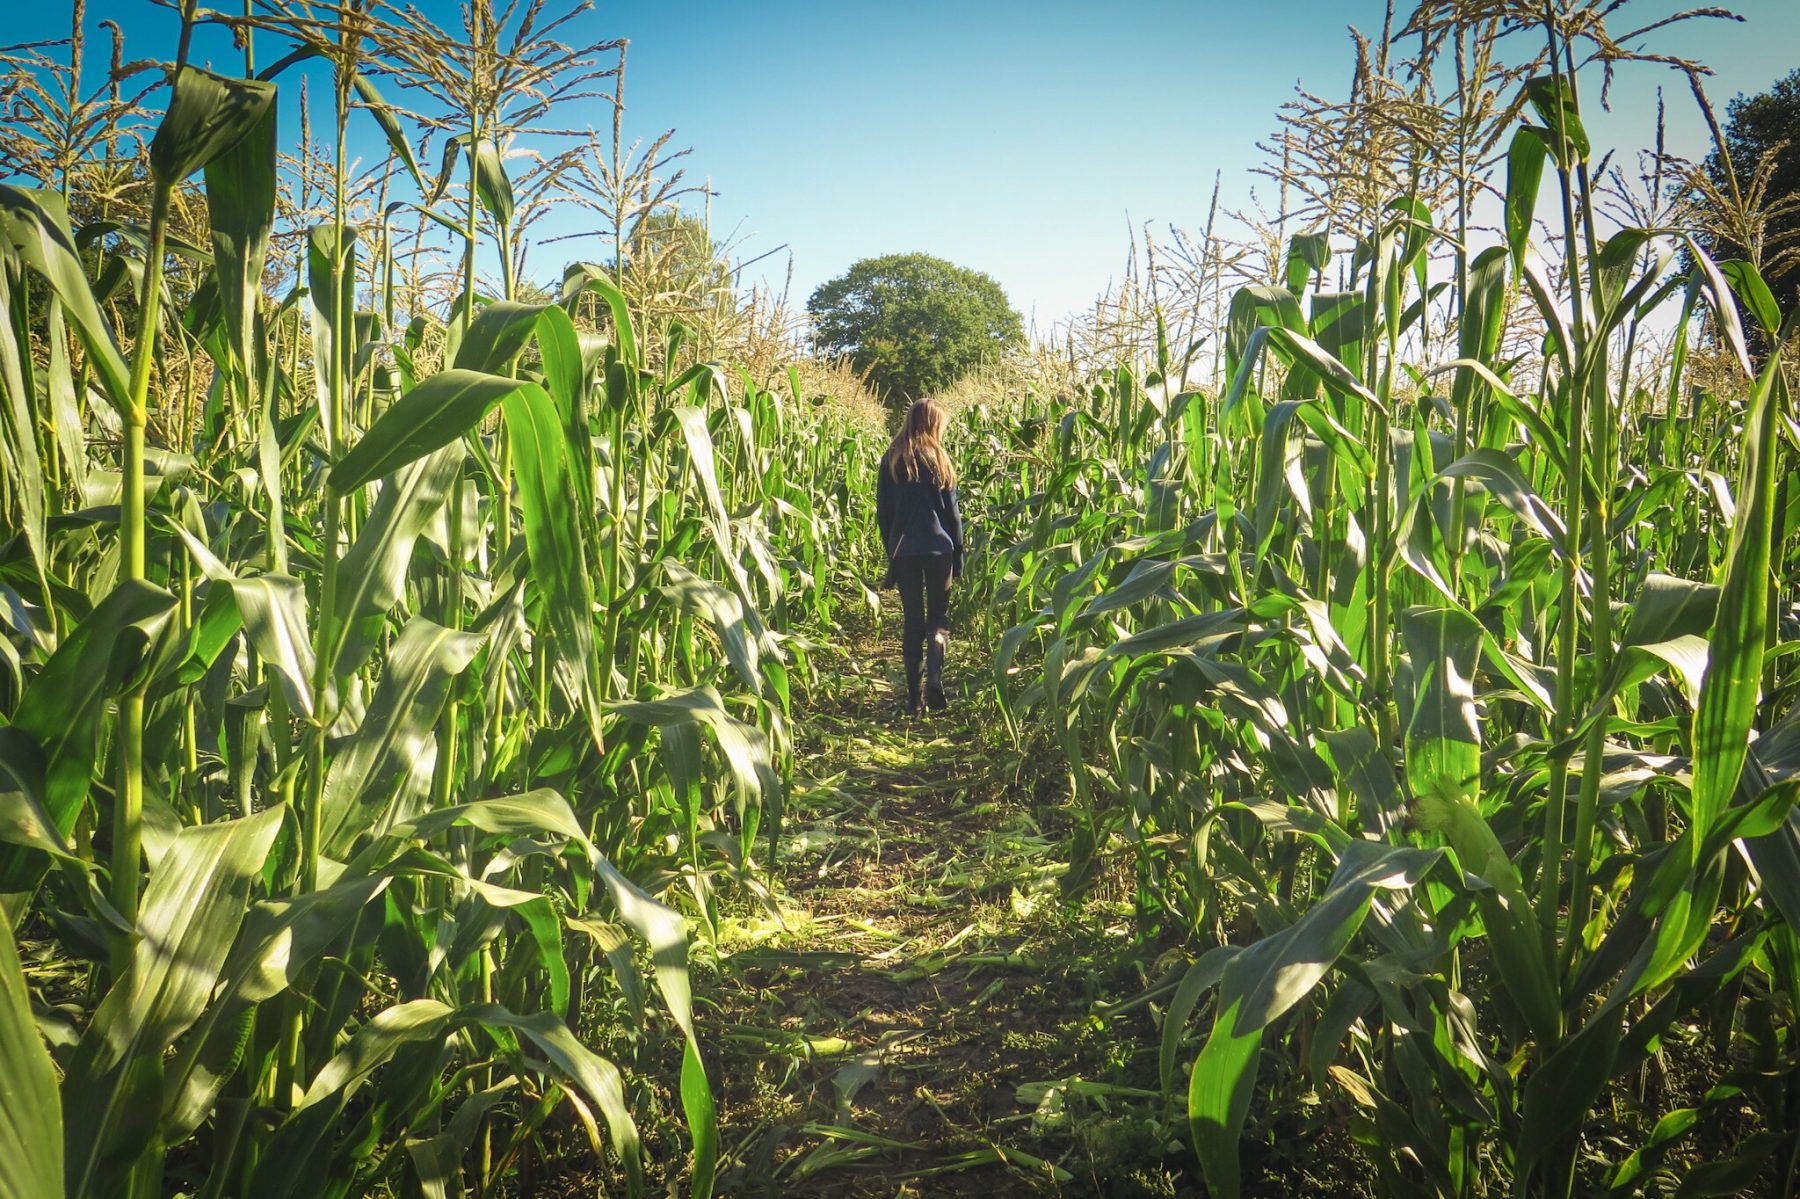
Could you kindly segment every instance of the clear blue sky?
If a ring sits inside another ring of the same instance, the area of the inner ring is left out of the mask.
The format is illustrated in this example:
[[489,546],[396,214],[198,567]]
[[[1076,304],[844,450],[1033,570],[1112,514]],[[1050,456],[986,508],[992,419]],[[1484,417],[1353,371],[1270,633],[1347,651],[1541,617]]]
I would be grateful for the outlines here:
[[[1067,0],[686,0],[600,0],[578,27],[585,36],[630,38],[627,133],[651,137],[672,126],[692,176],[713,181],[715,228],[736,233],[742,257],[791,246],[796,301],[859,257],[915,249],[991,273],[1040,328],[1085,306],[1122,269],[1129,222],[1196,227],[1203,222],[1215,171],[1223,171],[1225,206],[1247,203],[1257,151],[1296,82],[1333,98],[1347,92],[1350,58],[1347,24],[1377,35],[1383,14],[1380,0],[1262,2],[1123,0],[1105,5]],[[1654,48],[1700,58],[1719,71],[1710,88],[1719,107],[1736,92],[1760,90],[1800,62],[1800,4],[1793,0],[1741,0],[1746,23],[1694,22],[1651,42]],[[1701,127],[1683,83],[1662,69],[1634,65],[1614,85],[1612,115],[1589,115],[1597,143],[1630,152],[1649,142],[1658,83],[1668,92],[1672,150],[1702,153]],[[143,0],[89,0],[90,22],[110,15],[127,29],[129,57],[171,53],[171,14]],[[48,0],[15,15],[5,38],[58,36],[66,29],[68,0]],[[1638,0],[1613,21],[1615,32],[1671,14],[1686,3]],[[608,108],[598,101],[568,122],[608,127]],[[417,0],[447,25],[455,18],[451,0]],[[233,54],[215,41],[199,49],[229,70]],[[550,247],[533,266],[542,275],[566,247]],[[786,271],[785,253],[765,263],[777,281]]]

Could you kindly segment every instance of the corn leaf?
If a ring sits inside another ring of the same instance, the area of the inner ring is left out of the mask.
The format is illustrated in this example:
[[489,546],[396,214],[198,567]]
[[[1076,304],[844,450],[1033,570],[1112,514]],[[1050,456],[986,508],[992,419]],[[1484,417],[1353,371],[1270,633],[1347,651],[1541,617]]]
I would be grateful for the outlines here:
[[60,1199],[63,1194],[62,1117],[54,1067],[33,1018],[28,984],[23,972],[9,921],[0,920],[0,1194],[19,1199]]

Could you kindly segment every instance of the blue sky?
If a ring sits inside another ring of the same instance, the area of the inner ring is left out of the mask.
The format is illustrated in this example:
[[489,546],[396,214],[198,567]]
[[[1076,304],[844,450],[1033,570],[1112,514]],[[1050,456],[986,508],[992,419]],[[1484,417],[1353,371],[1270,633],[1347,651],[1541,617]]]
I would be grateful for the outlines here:
[[[651,137],[673,126],[692,178],[712,181],[714,225],[748,258],[785,245],[792,251],[795,300],[860,257],[917,249],[993,274],[1040,329],[1087,305],[1123,266],[1129,225],[1201,225],[1216,171],[1223,171],[1225,207],[1247,204],[1261,140],[1298,81],[1328,97],[1346,93],[1351,59],[1346,25],[1377,34],[1383,13],[1380,0],[1291,0],[1287,2],[995,0],[737,0],[600,0],[577,26],[586,37],[629,37],[627,134]],[[1745,23],[1694,22],[1650,45],[1707,61],[1720,73],[1709,87],[1719,105],[1736,92],[1761,90],[1800,61],[1800,4],[1792,0],[1741,0]],[[1657,84],[1666,86],[1672,150],[1701,153],[1701,125],[1680,79],[1660,69],[1634,65],[1614,85],[1611,114],[1589,114],[1597,144],[1633,151],[1650,140]],[[171,14],[143,0],[89,0],[89,21],[111,16],[126,28],[130,58],[170,52]],[[30,5],[6,37],[58,36],[67,26],[66,0]],[[1670,14],[1686,4],[1639,0],[1613,21],[1617,31]],[[609,126],[607,106],[597,100],[568,123]],[[759,265],[778,283],[788,267],[786,250]],[[532,264],[547,276],[566,248],[550,247]],[[446,0],[417,0],[449,24],[456,8]],[[235,57],[216,42],[200,49],[228,69]]]
[[[1350,79],[1348,24],[1377,35],[1384,11],[1379,0],[1245,2],[1141,0],[1102,4],[1044,0],[916,0],[912,3],[699,0],[691,4],[604,4],[595,14],[631,39],[627,117],[638,130],[673,126],[715,188],[714,224],[743,230],[748,254],[789,244],[799,296],[864,255],[923,250],[990,273],[1041,327],[1087,305],[1124,264],[1128,224],[1201,226],[1217,170],[1227,207],[1247,204],[1261,141],[1298,80],[1325,96],[1344,95]],[[1721,71],[1716,97],[1763,88],[1800,62],[1800,2],[1752,0],[1737,6],[1746,23],[1692,22],[1659,48],[1704,59]],[[1686,87],[1665,71],[1639,67],[1621,73],[1610,114],[1595,121],[1598,140],[1635,149],[1652,137],[1655,85],[1668,85],[1672,148],[1703,145]],[[1691,5],[1640,2],[1626,11],[1650,21]]]

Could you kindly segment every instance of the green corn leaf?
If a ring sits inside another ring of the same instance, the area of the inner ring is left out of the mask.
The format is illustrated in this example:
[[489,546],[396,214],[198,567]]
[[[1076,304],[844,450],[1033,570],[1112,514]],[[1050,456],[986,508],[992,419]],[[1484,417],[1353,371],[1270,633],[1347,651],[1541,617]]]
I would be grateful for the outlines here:
[[1224,411],[1228,413],[1242,402],[1248,390],[1252,371],[1266,347],[1273,346],[1290,361],[1305,365],[1316,373],[1327,387],[1341,395],[1354,398],[1379,411],[1385,406],[1344,364],[1306,336],[1287,328],[1262,326],[1249,333],[1244,354],[1234,374],[1223,404]]
[[[606,709],[634,722],[661,727],[676,724],[693,724],[709,730],[729,764],[737,785],[740,803],[748,802],[751,795],[760,792],[765,807],[776,808],[780,803],[781,783],[773,767],[765,733],[732,717],[715,689],[703,687],[654,700],[608,704]],[[700,777],[703,773],[697,762],[688,767],[693,777]]]
[[1329,236],[1324,230],[1294,235],[1289,241],[1285,281],[1289,292],[1295,295],[1303,295],[1313,275],[1322,275],[1330,261]]
[[684,1046],[680,1080],[680,1092],[683,1109],[692,1140],[692,1168],[689,1193],[697,1199],[706,1199],[714,1190],[720,1143],[716,1109],[697,1044],[690,1039]]
[[1561,1003],[1518,871],[1482,815],[1477,799],[1481,784],[1481,742],[1472,686],[1485,630],[1471,615],[1458,609],[1413,607],[1402,612],[1401,629],[1412,665],[1414,691],[1405,740],[1407,783],[1414,800],[1416,820],[1425,829],[1442,833],[1456,852],[1461,867],[1485,884],[1475,893],[1505,986],[1542,1042],[1555,1043],[1560,1025]]
[[686,923],[679,913],[658,901],[622,875],[612,864],[602,858],[598,870],[621,920],[649,944],[658,984],[672,1017],[690,1041],[697,1039],[692,1010],[691,986],[688,969],[688,935]]
[[[1130,608],[1164,592],[1184,568],[1196,574],[1222,573],[1222,564],[1210,556],[1190,556],[1164,560],[1143,559],[1133,564],[1131,570],[1117,583],[1093,598],[1088,604],[1075,610],[1079,618],[1085,620]],[[1066,606],[1072,608],[1079,597],[1078,588],[1072,588]],[[1167,625],[1152,625],[1141,634],[1150,637]],[[1089,560],[1098,567],[1105,564],[1103,558],[1098,554]]]
[[633,949],[633,943],[623,928],[611,922],[587,917],[572,916],[565,919],[570,928],[590,938],[606,956],[632,1022],[637,1027],[643,1027],[646,1007],[643,979]]
[[541,316],[549,305],[520,303],[509,301],[494,301],[486,306],[474,319],[457,347],[454,364],[456,369],[492,374],[503,374],[537,331]]
[[1309,327],[1310,335],[1322,349],[1334,356],[1354,374],[1361,370],[1362,348],[1371,331],[1368,318],[1370,310],[1365,293],[1352,291],[1331,293],[1316,292],[1311,296]]
[[1729,260],[1718,264],[1719,270],[1729,283],[1735,296],[1756,319],[1758,324],[1766,334],[1778,333],[1782,323],[1781,309],[1768,285],[1752,263],[1742,260]]
[[1297,418],[1298,411],[1308,406],[1307,401],[1283,400],[1270,407],[1263,423],[1257,480],[1254,522],[1258,530],[1257,557],[1261,560],[1275,537],[1278,511],[1285,495],[1291,498],[1299,521],[1309,520],[1312,512],[1311,486],[1304,473],[1305,427]]
[[1222,1001],[1228,1005],[1233,996],[1243,995],[1237,1025],[1240,1031],[1252,1024],[1267,1026],[1293,1006],[1322,979],[1362,922],[1368,900],[1378,890],[1406,890],[1416,885],[1441,857],[1441,850],[1382,845],[1361,840],[1349,842],[1340,853],[1338,865],[1319,902],[1289,928],[1255,943],[1236,955],[1226,969]]
[[248,400],[262,353],[258,338],[258,304],[276,206],[277,142],[276,107],[271,104],[234,144],[205,164],[206,192],[212,248],[222,316],[235,365],[244,380],[241,395]]
[[583,533],[586,523],[576,506],[564,424],[547,392],[534,383],[516,386],[502,404],[533,576],[546,598],[553,648],[565,688],[578,700],[596,745],[602,743],[600,692],[594,672],[593,591]]
[[508,228],[512,221],[515,201],[512,186],[504,166],[499,148],[491,138],[484,137],[477,139],[473,156],[477,192],[481,202],[500,227]]
[[1241,950],[1224,965],[1214,1028],[1194,1065],[1189,1094],[1189,1126],[1209,1190],[1223,1199],[1236,1199],[1241,1190],[1237,1147],[1255,1085],[1257,1056],[1264,1029],[1313,989],[1343,954],[1365,919],[1373,893],[1379,889],[1405,889],[1416,885],[1439,859],[1442,852],[1353,841],[1346,846],[1333,878],[1319,901],[1292,925]]
[[1405,802],[1396,772],[1372,736],[1364,728],[1323,732],[1324,750],[1340,783],[1340,790],[1348,790],[1356,799],[1358,817],[1364,828],[1379,828],[1389,842],[1400,841],[1405,825]]
[[36,742],[17,727],[0,727],[0,841],[37,850],[55,858],[78,862],[44,803],[44,758]]
[[9,921],[0,920],[0,1194],[19,1199],[61,1199],[64,1193],[62,1117],[55,1068],[33,1018],[28,985],[22,969]]
[[694,1148],[692,1195],[707,1195],[711,1190],[719,1143],[715,1106],[699,1050],[700,1044],[693,1016],[688,960],[689,941],[686,923],[676,911],[659,902],[624,877],[610,862],[600,858],[597,867],[622,921],[649,944],[658,987],[669,1011],[686,1038],[679,1092]]
[[1566,78],[1560,75],[1539,75],[1526,81],[1523,91],[1524,97],[1545,127],[1543,141],[1548,152],[1562,170],[1573,171],[1578,164],[1586,162],[1592,153],[1591,143],[1579,117],[1572,87]]
[[1188,1117],[1191,1134],[1209,1192],[1221,1199],[1238,1199],[1241,1190],[1239,1154],[1239,1141],[1255,1086],[1257,1057],[1263,1036],[1263,1026],[1239,1020],[1244,998],[1240,990],[1228,1003],[1223,994],[1212,1031],[1191,1072],[1188,1100]]
[[1567,535],[1561,519],[1553,508],[1539,497],[1514,460],[1505,453],[1489,449],[1475,449],[1437,474],[1437,478],[1450,480],[1463,479],[1479,484],[1484,492],[1497,501],[1534,533],[1547,539],[1558,554],[1567,554]]
[[503,845],[519,837],[559,836],[581,847],[590,861],[600,860],[565,801],[553,791],[541,790],[436,810],[398,824],[372,840],[328,887],[293,898],[264,901],[251,910],[219,976],[214,1000],[170,1063],[164,1089],[163,1134],[167,1143],[187,1136],[205,1119],[238,1061],[238,1027],[250,1006],[275,997],[293,985],[323,953],[331,949],[360,912],[388,886],[390,872],[406,862],[405,853],[414,843],[433,840],[454,828],[469,828]]
[[[1699,694],[1709,656],[1707,637],[1715,625],[1721,588],[1651,571],[1631,608],[1631,613],[1620,641],[1622,651],[1638,651],[1676,668],[1694,696]],[[1620,671],[1628,667],[1629,652],[1620,653]]]
[[[1401,613],[1401,629],[1413,667],[1414,691],[1405,739],[1407,779],[1410,790],[1419,798],[1474,797],[1480,790],[1480,736],[1475,707],[1473,681],[1484,629],[1470,615],[1457,609],[1412,607]],[[1466,861],[1464,865],[1481,873],[1480,868]]]
[[1773,355],[1750,392],[1737,495],[1738,509],[1724,563],[1724,573],[1708,661],[1693,722],[1694,777],[1691,795],[1692,824],[1705,837],[1737,790],[1757,709],[1765,654],[1774,512],[1778,413],[1785,410],[1787,390],[1778,355]]
[[1549,1151],[1576,1135],[1589,1117],[1591,1106],[1609,1080],[1621,1038],[1625,1008],[1623,1002],[1609,1002],[1601,1006],[1582,1027],[1550,1053],[1529,1078],[1524,1089],[1522,1123],[1514,1169],[1515,1194],[1525,1194],[1536,1168]]
[[185,1139],[210,1116],[224,1088],[242,1061],[244,1027],[253,1006],[287,991],[321,955],[334,947],[354,918],[388,886],[387,874],[347,871],[330,886],[292,898],[266,900],[251,907],[221,971],[211,1004],[168,1062],[163,1085],[161,1136],[166,1145]]
[[427,187],[409,141],[406,137],[396,114],[397,110],[385,101],[375,83],[364,72],[358,71],[352,74],[351,82],[363,104],[375,118],[395,156],[406,170],[423,195]]
[[44,278],[73,322],[91,364],[103,386],[108,399],[122,415],[130,406],[129,372],[83,270],[73,238],[70,233],[66,206],[60,194],[0,184],[0,248]]
[[1523,270],[1525,253],[1530,241],[1536,202],[1541,182],[1546,149],[1541,130],[1531,126],[1521,126],[1514,134],[1508,149],[1504,206],[1506,235],[1515,277]]
[[1679,1199],[1729,1199],[1755,1189],[1769,1176],[1771,1157],[1777,1162],[1776,1170],[1785,1169],[1791,1139],[1780,1131],[1760,1130],[1751,1133],[1733,1146],[1734,1152],[1720,1159],[1701,1162],[1684,1171],[1680,1187],[1676,1193]]
[[702,578],[671,558],[659,563],[668,580],[661,590],[681,608],[701,616],[712,625],[735,672],[748,690],[760,695],[763,690],[761,639],[749,623],[749,613],[736,593],[712,581]]
[[231,584],[245,631],[261,657],[275,672],[293,710],[310,717],[315,710],[313,645],[307,615],[304,584],[289,575],[263,574],[234,579]]
[[453,827],[470,827],[497,838],[548,833],[565,838],[583,847],[591,857],[597,853],[565,799],[553,789],[541,788],[523,794],[499,797],[434,810],[401,823],[389,830],[384,844],[376,844],[360,852],[349,868],[353,874],[372,871],[393,857],[393,843],[413,840],[430,841]]
[[[547,896],[534,892],[517,892],[524,900],[511,907],[525,924],[537,947],[538,963],[543,967],[548,983],[549,1009],[566,1019],[570,1019],[571,972],[565,955],[561,921]],[[483,885],[480,891],[484,899],[492,902],[490,885]]]
[[[694,405],[682,405],[675,409],[673,415],[681,431],[690,469],[706,502],[707,519],[721,562],[747,610],[753,611],[756,603],[755,594],[739,557],[739,537],[725,503],[720,481],[715,448],[704,410]],[[703,395],[703,388],[710,381],[717,381],[722,390],[723,383],[716,372],[708,372],[704,379],[694,384],[693,393]]]
[[127,969],[102,1000],[73,1057],[62,1085],[65,1132],[64,1150],[70,1199],[118,1195],[124,1173],[152,1141],[159,1121],[164,1054],[205,1009],[248,906],[249,897],[287,812],[277,807],[245,818],[182,829],[152,872],[143,897],[137,942]]
[[349,1102],[378,1069],[412,1046],[442,1041],[456,1009],[433,999],[419,999],[386,1007],[357,1029],[347,1045],[322,1067],[293,1111],[269,1139],[248,1187],[254,1193],[276,1199],[303,1199],[333,1190],[335,1164],[330,1139]]
[[588,1101],[598,1106],[605,1120],[612,1149],[626,1171],[629,1195],[641,1195],[643,1184],[639,1134],[625,1102],[622,1079],[615,1065],[584,1047],[560,1018],[549,1012],[523,1017],[495,1005],[480,1005],[467,1010],[467,1018],[489,1029],[507,1029],[526,1037],[555,1071],[558,1077],[574,1085]]
[[[1476,256],[1469,266],[1469,286],[1464,299],[1464,309],[1458,332],[1458,354],[1461,359],[1490,364],[1494,361],[1500,343],[1506,315],[1506,251],[1500,247],[1491,247]],[[1457,376],[1459,384],[1469,377],[1465,374]]]
[[453,442],[475,427],[488,412],[528,384],[516,379],[451,368],[425,379],[383,412],[355,446],[330,471],[327,482],[340,494],[346,494]]
[[161,181],[171,184],[181,182],[236,146],[263,122],[272,109],[277,91],[273,84],[256,80],[227,78],[193,66],[183,66],[175,77],[171,100],[149,148],[151,172]]
[[[87,798],[99,755],[100,726],[107,704],[120,692],[147,647],[154,642],[176,610],[176,601],[167,592],[142,582],[128,582],[115,589],[66,637],[25,690],[11,726],[30,738],[43,758],[42,806],[60,837],[67,838]],[[27,890],[41,877],[45,860],[32,851],[9,846],[0,855],[0,892]]]
[[439,1037],[456,1010],[436,1000],[421,999],[393,1005],[377,1013],[360,1028],[347,1046],[319,1070],[295,1108],[296,1116],[328,1099],[344,1101],[402,1046],[410,1042]]
[[354,336],[356,258],[359,233],[354,226],[335,227],[323,224],[307,230],[307,298],[311,324],[315,395],[328,446],[341,447],[349,431],[336,427],[331,392],[332,363],[343,351],[341,343]]
[[[1714,315],[1716,327],[1735,357],[1745,376],[1753,379],[1758,375],[1750,357],[1734,290],[1726,274],[1713,260],[1696,238],[1684,232],[1682,236],[1695,267],[1689,282],[1690,294],[1703,292]],[[1746,265],[1736,271],[1753,297],[1757,294],[1751,280],[1755,275],[1754,269]]]
[[539,317],[537,335],[544,376],[544,383],[564,423],[578,510],[586,514],[595,510],[593,471],[592,437],[589,428],[591,370],[582,350],[581,337],[566,311],[557,306],[547,306]]
[[[1575,356],[1575,345],[1572,331],[1569,327],[1556,298],[1556,293],[1544,274],[1541,265],[1527,258],[1522,272],[1526,286],[1532,297],[1535,306],[1547,329],[1545,349],[1546,354],[1554,353],[1558,363],[1565,375],[1572,375]],[[1559,444],[1552,439],[1546,446],[1554,446]]]
[[460,444],[450,444],[432,452],[402,468],[384,484],[361,532],[339,565],[335,628],[341,631],[342,643],[332,659],[333,672],[341,679],[358,670],[374,652],[387,614],[401,600],[414,546],[442,506],[451,489],[461,478],[465,452]]
[[466,669],[485,639],[481,635],[450,630],[421,616],[410,619],[390,650],[368,714],[357,731],[338,748],[327,775],[319,816],[321,850],[331,856],[343,859],[362,836],[386,828],[397,811],[403,819],[428,790],[436,755],[433,734],[456,678]]
[[[46,477],[40,466],[36,418],[29,400],[35,389],[29,380],[30,358],[19,350],[32,344],[27,312],[17,304],[7,280],[0,278],[0,480],[5,480],[39,576],[46,576]],[[52,378],[46,382],[52,394],[66,385],[67,363],[61,340],[61,321],[58,315],[52,322]],[[74,432],[79,439],[82,431],[78,421]],[[64,379],[56,379],[59,362]]]
[[633,372],[640,363],[628,298],[615,284],[606,268],[586,263],[572,263],[565,271],[560,303],[570,308],[582,293],[589,290],[596,292],[606,301],[613,319],[615,341],[620,362]]
[[1566,473],[1566,459],[1559,446],[1558,435],[1540,413],[1509,387],[1485,364],[1474,359],[1459,358],[1422,373],[1425,378],[1455,370],[1465,371],[1478,377],[1497,399],[1501,407],[1529,431],[1534,439],[1533,449],[1541,451],[1561,475]]
[[[1747,841],[1743,848],[1761,877],[1761,893],[1791,925],[1800,925],[1800,815],[1790,812],[1781,826]],[[1800,778],[1800,716],[1791,713],[1753,743],[1744,774],[1745,791],[1765,795]]]
[[[1407,195],[1390,200],[1384,208],[1394,215],[1390,227],[1400,240],[1395,264],[1402,272],[1410,267],[1418,290],[1421,294],[1426,290],[1429,264],[1427,252],[1436,223],[1429,208],[1415,196]],[[1400,294],[1400,279],[1397,273],[1392,277],[1395,285],[1391,295],[1396,301]],[[1390,310],[1390,320],[1395,318]]]
[[1775,436],[1774,413],[1785,406],[1786,385],[1776,354],[1752,388],[1740,474],[1740,505],[1727,554],[1706,668],[1693,721],[1694,778],[1690,793],[1690,826],[1646,887],[1639,921],[1656,920],[1654,937],[1644,948],[1635,968],[1633,994],[1657,987],[1676,975],[1708,938],[1724,883],[1716,861],[1741,823],[1766,837],[1781,837],[1791,808],[1791,791],[1785,786],[1763,791],[1749,807],[1729,808],[1732,798],[1760,774],[1750,756],[1749,736],[1754,726],[1764,663],[1773,516]]
[[461,1179],[464,1156],[487,1112],[504,1100],[518,1087],[518,1078],[509,1076],[493,1086],[470,1095],[457,1109],[442,1131],[429,1138],[408,1138],[406,1147],[416,1179],[426,1199],[462,1199]]
[[1614,1194],[1631,1194],[1647,1182],[1677,1144],[1705,1118],[1714,1116],[1720,1108],[1740,1100],[1742,1088],[1730,1083],[1719,1083],[1706,1093],[1698,1106],[1677,1108],[1664,1114],[1656,1123],[1649,1135],[1616,1169],[1610,1182]]
[[1246,615],[1242,609],[1228,609],[1217,612],[1206,613],[1151,625],[1141,631],[1114,643],[1104,651],[1104,657],[1113,660],[1132,660],[1144,655],[1182,649],[1212,640],[1234,635],[1244,630]]
[[1252,284],[1237,289],[1233,294],[1228,314],[1227,344],[1226,351],[1228,360],[1237,361],[1248,352],[1248,340],[1254,329],[1260,325],[1267,324],[1297,332],[1304,332],[1306,327],[1297,296],[1287,288],[1262,284]]
[[[427,206],[435,205],[446,193],[457,165],[462,160],[463,148],[467,142],[467,135],[447,138],[442,145],[438,172],[425,199]],[[461,231],[465,228],[462,224],[446,218],[446,224],[453,231]]]
[[1189,967],[1178,984],[1164,1017],[1159,1055],[1159,1078],[1164,1093],[1173,1097],[1180,1044],[1187,1022],[1204,993],[1220,982],[1226,967],[1240,950],[1238,946],[1214,946]]
[[[1651,235],[1642,229],[1626,228],[1608,238],[1602,245],[1592,264],[1596,285],[1591,298],[1597,314],[1603,316],[1623,310],[1627,312],[1634,306],[1621,303],[1627,282]],[[1604,323],[1596,323],[1597,334],[1603,334],[1609,327]],[[1658,268],[1652,268],[1651,275],[1660,276],[1663,272]]]
[[66,482],[79,489],[84,486],[89,467],[82,407],[77,398],[76,385],[68,347],[64,334],[66,324],[60,301],[52,299],[49,304],[50,345],[47,378],[48,402]]

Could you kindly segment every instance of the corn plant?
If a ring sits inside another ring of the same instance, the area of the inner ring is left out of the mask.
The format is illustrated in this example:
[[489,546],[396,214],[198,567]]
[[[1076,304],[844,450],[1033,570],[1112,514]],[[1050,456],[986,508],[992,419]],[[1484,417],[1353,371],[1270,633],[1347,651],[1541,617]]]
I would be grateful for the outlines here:
[[[1479,144],[1501,144],[1502,241],[1480,248],[1467,158],[1444,190],[1428,189],[1438,149],[1405,135],[1422,97],[1363,44],[1354,100],[1330,111],[1384,153],[1359,194],[1290,239],[1278,276],[1229,295],[1218,392],[1187,390],[1194,353],[1159,330],[1151,362],[1112,366],[1063,402],[1028,401],[1008,429],[965,426],[986,514],[974,609],[997,613],[996,695],[1018,736],[1059,749],[1077,823],[1067,887],[1078,892],[1125,847],[1141,934],[1183,941],[1192,957],[1145,996],[1162,1005],[1159,1071],[1213,1194],[1241,1192],[1241,1146],[1253,1112],[1291,1113],[1307,1091],[1326,1097],[1368,1156],[1381,1194],[1630,1194],[1650,1184],[1687,1137],[1748,1097],[1764,1125],[1688,1181],[1683,1193],[1732,1193],[1759,1177],[1792,1181],[1800,1155],[1799,1060],[1784,1018],[1796,1001],[1792,716],[1792,503],[1777,486],[1792,446],[1785,329],[1753,262],[1713,263],[1682,227],[1620,228],[1602,240],[1579,82],[1583,39],[1614,47],[1590,5],[1496,12],[1428,6],[1417,19],[1439,51],[1478,35],[1540,38],[1511,96],[1468,127]],[[1682,1101],[1654,1084],[1659,1051],[1697,1038],[1707,1045],[1707,1089]],[[1629,1092],[1643,1105],[1632,1141],[1596,1154],[1597,1109]],[[1733,363],[1730,391],[1705,390],[1683,374],[1704,322],[1703,349]],[[1642,361],[1658,325],[1674,329],[1668,357]],[[1772,350],[1753,360],[1744,327],[1760,328]],[[1197,1049],[1187,1028],[1216,990]]]
[[[374,77],[418,63],[423,34],[378,5],[354,3],[314,14],[271,4],[238,21],[244,78],[194,67],[188,48],[206,13],[186,3],[149,152],[147,223],[73,226],[65,191],[0,183],[0,373],[5,631],[0,707],[0,1021],[5,1021],[0,1191],[13,1196],[485,1193],[532,1164],[552,1120],[587,1136],[603,1172],[640,1194],[652,1167],[710,1193],[719,1136],[687,971],[687,909],[703,921],[779,842],[795,685],[809,678],[803,647],[776,630],[828,620],[867,533],[842,479],[873,453],[865,433],[792,385],[785,396],[715,363],[652,370],[630,298],[610,270],[574,265],[548,302],[521,302],[505,138],[520,134],[498,96],[538,95],[546,112],[589,61],[473,9],[467,124],[446,142],[444,178],[433,186],[412,166],[411,141]],[[346,130],[367,118],[421,187],[416,206],[456,239],[462,290],[445,311],[402,309],[387,226],[353,221]],[[285,69],[323,58],[335,122],[327,221],[286,226],[276,99]],[[676,1090],[689,1137],[682,1161],[647,1161],[638,1126],[661,1056],[640,951],[681,1051]],[[177,358],[209,368],[203,397],[184,410],[160,386]],[[475,267],[484,244],[507,267],[499,296],[482,295]],[[204,245],[174,233],[171,213],[204,202]],[[78,378],[98,407],[67,429]],[[270,260],[280,238],[303,247],[291,272]],[[576,324],[597,302],[604,328]]]

